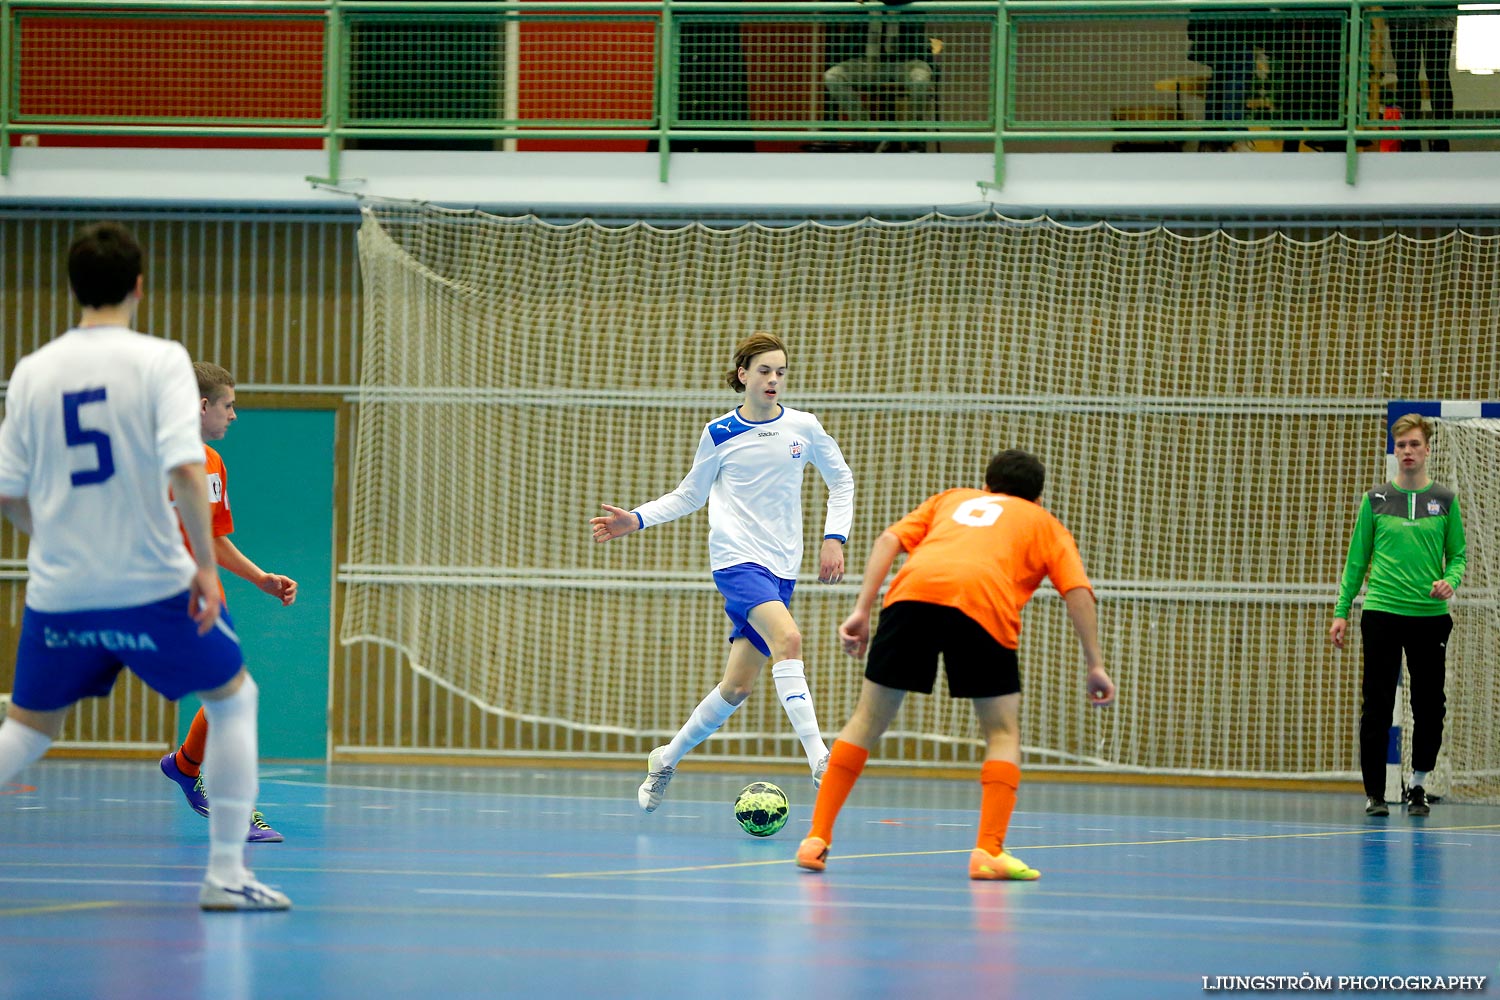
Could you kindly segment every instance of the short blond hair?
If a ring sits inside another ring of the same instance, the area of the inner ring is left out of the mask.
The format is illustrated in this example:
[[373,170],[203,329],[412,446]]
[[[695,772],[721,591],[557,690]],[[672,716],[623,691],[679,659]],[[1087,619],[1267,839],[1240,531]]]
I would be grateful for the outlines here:
[[223,367],[214,363],[198,361],[193,364],[200,397],[212,403],[217,401],[218,396],[226,389],[233,388],[235,383],[231,373]]
[[1408,413],[1398,418],[1391,427],[1391,434],[1392,440],[1398,439],[1409,431],[1418,430],[1422,433],[1424,444],[1430,443],[1433,427],[1431,420],[1417,413]]

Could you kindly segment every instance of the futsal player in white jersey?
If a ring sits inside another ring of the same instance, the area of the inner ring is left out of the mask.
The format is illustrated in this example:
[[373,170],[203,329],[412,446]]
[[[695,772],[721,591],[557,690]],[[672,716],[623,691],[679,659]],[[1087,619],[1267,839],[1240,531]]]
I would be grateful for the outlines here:
[[[291,906],[285,895],[255,880],[244,864],[244,842],[257,789],[257,686],[244,668],[238,643],[223,605],[214,557],[196,381],[188,353],[178,344],[129,330],[143,287],[140,246],[123,226],[105,222],[84,229],[68,250],[69,282],[82,309],[79,324],[17,363],[10,380],[0,432],[0,510],[29,536],[27,591],[10,708],[0,730],[0,785],[42,756],[60,732],[69,706],[85,697],[105,697],[125,665],[171,701],[196,692],[211,719],[206,758],[212,761],[209,865],[198,898],[204,910],[280,910]],[[169,483],[195,554],[186,552],[167,498]]]
[[819,565],[819,582],[836,583],[844,576],[844,546],[852,523],[854,480],[838,446],[813,414],[786,407],[779,401],[787,383],[787,350],[780,337],[763,332],[753,334],[735,348],[735,368],[726,376],[730,387],[746,396],[743,403],[704,427],[691,470],[676,489],[631,511],[603,503],[606,514],[590,519],[595,542],[604,542],[687,515],[708,503],[710,564],[732,625],[728,661],[722,681],[704,697],[671,742],[650,752],[647,777],[638,790],[638,805],[648,813],[657,809],[682,757],[720,728],[747,697],[768,657],[778,698],[804,748],[817,786],[828,764],[828,749],[820,734],[801,656],[801,633],[788,608],[803,554],[801,487],[806,467],[817,467],[829,490]]

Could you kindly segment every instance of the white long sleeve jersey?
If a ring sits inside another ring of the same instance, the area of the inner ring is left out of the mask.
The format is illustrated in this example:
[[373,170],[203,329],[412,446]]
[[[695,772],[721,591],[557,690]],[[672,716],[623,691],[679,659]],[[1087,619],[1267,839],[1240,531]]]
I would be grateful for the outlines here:
[[716,570],[743,563],[756,563],[782,579],[796,579],[803,555],[801,490],[804,471],[810,463],[819,470],[829,490],[824,536],[846,541],[852,524],[854,478],[837,444],[813,414],[783,406],[780,415],[765,422],[749,422],[734,409],[704,426],[691,470],[676,489],[633,510],[643,529],[693,513],[707,502],[709,507],[709,547],[711,567]]

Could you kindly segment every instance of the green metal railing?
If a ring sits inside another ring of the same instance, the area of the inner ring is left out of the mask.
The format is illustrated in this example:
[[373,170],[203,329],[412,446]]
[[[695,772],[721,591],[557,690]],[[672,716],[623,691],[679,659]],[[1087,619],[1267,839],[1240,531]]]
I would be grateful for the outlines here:
[[[1345,152],[1345,180],[1355,183],[1359,149],[1385,140],[1500,138],[1500,112],[1432,114],[1419,123],[1387,120],[1379,49],[1384,27],[1455,16],[1453,2],[1410,0],[1376,7],[1357,0],[1029,0],[939,0],[892,7],[861,3],[712,0],[454,0],[0,0],[0,174],[8,173],[14,136],[115,136],[130,140],[201,138],[321,146],[328,155],[327,182],[339,180],[343,150],[405,144],[516,149],[544,142],[655,144],[662,181],[673,149],[773,142],[825,149],[898,143],[994,150],[994,186],[1002,184],[1007,144],[1047,142],[1172,146],[1195,142],[1316,140]],[[1217,115],[1224,99],[1201,60],[1237,59],[1245,98],[1235,89],[1233,115]]]

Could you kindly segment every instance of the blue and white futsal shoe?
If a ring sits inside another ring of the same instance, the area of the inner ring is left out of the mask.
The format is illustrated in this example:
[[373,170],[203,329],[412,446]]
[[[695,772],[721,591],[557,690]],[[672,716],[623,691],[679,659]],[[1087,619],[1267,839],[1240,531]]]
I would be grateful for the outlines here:
[[251,872],[246,871],[239,884],[230,884],[211,874],[206,876],[201,886],[199,901],[201,909],[205,911],[272,911],[287,910],[291,908],[291,901],[286,895],[256,880]]

